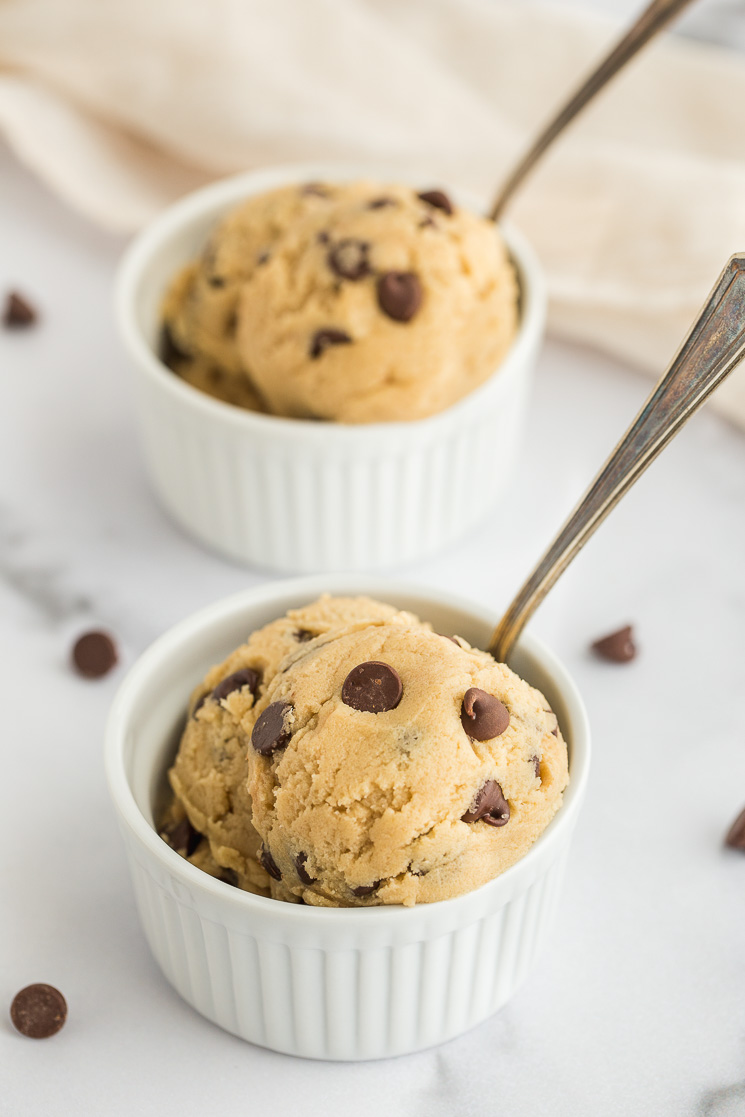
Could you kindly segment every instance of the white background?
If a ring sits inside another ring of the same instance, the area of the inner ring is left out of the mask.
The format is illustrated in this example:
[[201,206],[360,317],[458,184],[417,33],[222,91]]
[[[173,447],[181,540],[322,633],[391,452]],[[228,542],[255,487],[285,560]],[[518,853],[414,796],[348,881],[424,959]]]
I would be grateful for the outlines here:
[[[565,660],[586,697],[595,737],[595,762],[554,941],[528,983],[495,1019],[438,1050],[378,1064],[314,1064],[259,1050],[219,1030],[185,1006],[161,977],[142,939],[102,772],[101,745],[106,711],[126,666],[159,632],[205,603],[263,579],[201,550],[167,521],[150,494],[138,453],[126,375],[111,319],[111,278],[122,245],[70,213],[0,148],[0,293],[15,286],[39,305],[43,321],[35,330],[0,336],[0,1116],[323,1114],[492,1115],[716,1117],[745,1114],[745,857],[722,849],[722,835],[745,800],[745,437],[711,414],[700,414],[633,491],[585,551],[532,623]],[[649,381],[597,354],[550,342],[541,360],[522,467],[511,498],[470,538],[433,561],[402,574],[498,605],[504,604],[641,403]],[[55,983],[69,1000],[69,1023],[54,1039],[36,1043],[15,1034],[6,1013],[15,991],[34,980]],[[66,658],[75,633],[102,624],[120,637],[123,665],[110,678],[91,684],[72,675]],[[635,621],[641,652],[636,663],[618,668],[591,658],[587,642],[627,621]]]

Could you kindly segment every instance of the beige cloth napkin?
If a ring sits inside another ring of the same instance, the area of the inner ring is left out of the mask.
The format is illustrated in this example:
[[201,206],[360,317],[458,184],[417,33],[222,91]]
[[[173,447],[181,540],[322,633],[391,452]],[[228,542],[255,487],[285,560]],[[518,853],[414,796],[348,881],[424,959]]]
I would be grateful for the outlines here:
[[[615,25],[575,10],[493,0],[0,0],[0,127],[19,155],[77,208],[112,230],[133,231],[176,196],[217,176],[260,165],[310,159],[364,160],[379,165],[381,177],[415,170],[424,184],[451,183],[490,194],[527,140],[619,32]],[[622,74],[553,151],[515,202],[511,215],[535,245],[548,274],[553,331],[599,347],[656,374],[664,368],[729,255],[745,246],[745,62],[729,52],[668,37],[652,46]],[[745,427],[745,374],[738,372],[717,397],[721,410]]]

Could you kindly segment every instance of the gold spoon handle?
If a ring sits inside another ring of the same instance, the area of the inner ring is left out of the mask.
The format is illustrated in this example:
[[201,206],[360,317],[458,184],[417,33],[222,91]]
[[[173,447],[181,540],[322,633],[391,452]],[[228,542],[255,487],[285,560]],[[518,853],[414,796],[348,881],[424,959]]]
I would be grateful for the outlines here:
[[745,256],[745,252],[731,257],[697,319],[666,372],[578,505],[519,592],[495,629],[488,649],[498,661],[505,661],[528,619],[572,560],[622,497],[691,416],[739,363],[745,354]]
[[508,201],[546,150],[564,129],[587,104],[626,63],[669,22],[679,14],[693,0],[653,0],[601,63],[547,125],[504,183],[489,213],[489,218],[495,221],[499,220]]

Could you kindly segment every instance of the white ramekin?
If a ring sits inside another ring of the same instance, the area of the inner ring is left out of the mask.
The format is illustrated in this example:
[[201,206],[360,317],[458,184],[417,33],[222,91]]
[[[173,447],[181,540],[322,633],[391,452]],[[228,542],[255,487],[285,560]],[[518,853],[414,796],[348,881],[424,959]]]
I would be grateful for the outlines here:
[[122,684],[110,714],[105,742],[108,782],[126,849],[142,926],[153,953],[168,980],[191,1006],[223,1028],[253,1043],[293,1055],[336,1060],[368,1059],[404,1054],[445,1041],[481,1022],[505,1003],[529,973],[552,928],[569,844],[585,789],[589,758],[589,731],[585,709],[574,684],[558,660],[533,637],[524,637],[514,655],[514,669],[544,692],[556,714],[570,749],[570,782],[561,809],[525,857],[497,879],[467,895],[435,904],[334,910],[287,904],[246,893],[210,877],[178,856],[153,830],[153,808],[182,729],[189,692],[205,673],[256,628],[327,591],[342,594],[366,592],[430,619],[438,631],[459,633],[475,645],[485,646],[495,619],[479,607],[438,592],[395,583],[348,576],[329,579],[307,578],[265,585],[213,604],[170,630],[143,654]]
[[515,341],[498,370],[485,384],[444,412],[423,421],[354,425],[283,419],[249,412],[209,397],[178,378],[158,360],[159,309],[166,286],[177,270],[200,251],[218,218],[245,197],[291,181],[342,180],[372,176],[366,167],[306,165],[247,173],[204,188],[169,208],[135,239],[121,263],[116,288],[116,308],[119,330],[130,359],[145,456],[155,492],[170,515],[195,538],[236,561],[281,571],[350,570],[381,568],[412,562],[455,540],[482,517],[506,486],[520,440],[531,374],[544,329],[546,298],[541,270],[527,242],[507,225],[502,230],[520,277],[521,321]]

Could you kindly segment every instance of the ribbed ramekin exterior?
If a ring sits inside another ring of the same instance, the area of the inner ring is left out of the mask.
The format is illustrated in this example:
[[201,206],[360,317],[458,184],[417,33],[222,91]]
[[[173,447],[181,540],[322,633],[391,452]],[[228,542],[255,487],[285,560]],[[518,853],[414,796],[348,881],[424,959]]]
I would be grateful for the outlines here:
[[406,1054],[444,1042],[475,1026],[499,1009],[513,994],[531,970],[554,925],[569,838],[553,860],[528,887],[500,907],[441,932],[434,921],[422,920],[419,939],[399,943],[394,933],[379,933],[374,948],[347,930],[334,945],[326,929],[324,945],[302,944],[283,934],[281,925],[255,930],[249,921],[231,925],[221,910],[151,864],[142,864],[128,842],[129,861],[141,922],[151,950],[167,979],[190,1005],[214,1023],[252,1043],[297,1056],[334,1060],[364,1060]]
[[186,531],[211,548],[239,562],[284,572],[381,569],[416,561],[457,540],[494,504],[507,486],[522,432],[531,377],[544,328],[545,292],[540,269],[529,246],[515,230],[503,230],[521,283],[521,326],[509,354],[489,381],[446,412],[417,422],[349,426],[265,417],[223,404],[188,386],[163,367],[153,354],[151,340],[164,284],[177,267],[191,256],[219,215],[246,195],[285,182],[333,176],[333,168],[304,167],[251,173],[207,188],[173,207],[136,241],[122,263],[117,291],[119,329],[130,357],[144,451],[153,486],[164,508]]
[[222,424],[221,417],[173,405],[175,399],[150,378],[139,379],[138,399],[143,442],[152,482],[163,505],[177,522],[200,541],[237,561],[280,571],[314,571],[378,569],[412,562],[456,540],[492,506],[508,483],[524,421],[529,383],[528,368],[508,369],[500,392],[491,393],[482,408],[414,433],[391,429],[316,443],[277,437],[275,429],[252,431]]

